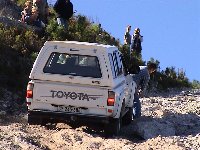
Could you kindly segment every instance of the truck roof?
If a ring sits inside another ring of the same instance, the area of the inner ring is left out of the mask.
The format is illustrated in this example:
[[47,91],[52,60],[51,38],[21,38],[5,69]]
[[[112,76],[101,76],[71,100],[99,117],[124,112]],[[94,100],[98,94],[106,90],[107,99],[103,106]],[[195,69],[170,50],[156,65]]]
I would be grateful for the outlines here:
[[110,49],[115,48],[116,50],[116,46],[107,45],[96,43],[83,42],[73,41],[46,41],[44,45],[56,45],[54,44],[61,45],[59,44],[63,45],[61,44],[67,44],[72,46],[73,45],[79,45],[88,46],[97,47],[101,47],[107,49],[108,49],[112,48]]

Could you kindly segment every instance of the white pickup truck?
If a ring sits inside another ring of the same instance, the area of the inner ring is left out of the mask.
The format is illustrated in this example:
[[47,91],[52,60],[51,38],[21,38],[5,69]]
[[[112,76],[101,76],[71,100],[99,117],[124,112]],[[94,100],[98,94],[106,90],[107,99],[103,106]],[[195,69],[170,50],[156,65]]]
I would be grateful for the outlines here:
[[68,120],[70,119],[74,120],[83,119],[89,121],[102,122],[106,125],[105,132],[112,134],[118,134],[121,128],[122,122],[126,124],[130,123],[132,120],[132,110],[135,90],[136,86],[130,74],[125,76],[121,59],[121,54],[116,46],[112,46],[93,43],[70,41],[47,41],[42,48],[34,64],[29,77],[31,79],[28,84],[26,100],[28,109],[28,124],[41,124],[54,119]]

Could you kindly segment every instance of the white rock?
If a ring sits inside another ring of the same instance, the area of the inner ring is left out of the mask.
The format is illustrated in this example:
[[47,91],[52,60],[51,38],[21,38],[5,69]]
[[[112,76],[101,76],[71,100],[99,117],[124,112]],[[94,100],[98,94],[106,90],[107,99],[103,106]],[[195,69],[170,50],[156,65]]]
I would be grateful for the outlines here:
[[6,112],[4,111],[0,111],[0,115],[6,115]]
[[136,121],[136,122],[134,126],[134,131],[138,134],[143,138],[146,139],[150,139],[156,137],[160,135],[165,137],[166,136],[175,136],[175,127],[171,124],[169,124],[165,122],[166,123],[161,123],[157,121],[153,120],[145,121],[140,120]]

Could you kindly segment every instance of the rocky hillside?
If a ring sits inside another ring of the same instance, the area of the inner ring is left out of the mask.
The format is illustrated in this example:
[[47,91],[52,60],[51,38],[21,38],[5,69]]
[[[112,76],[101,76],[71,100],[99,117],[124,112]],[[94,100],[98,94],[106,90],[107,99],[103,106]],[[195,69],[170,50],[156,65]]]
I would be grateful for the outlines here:
[[[103,129],[102,125],[86,123],[82,124],[78,123],[75,124],[70,122],[53,124],[48,124],[45,126],[27,125],[26,115],[21,108],[12,113],[12,117],[6,110],[6,107],[9,102],[5,103],[5,99],[0,98],[0,106],[2,106],[0,113],[0,149],[9,150],[9,149],[24,150],[33,150],[31,149],[40,150],[82,150],[134,150],[153,150],[157,149],[178,150],[200,150],[200,90],[196,91],[190,92],[187,91],[183,92],[176,92],[172,91],[167,93],[160,93],[150,97],[141,99],[142,101],[142,118],[135,120],[128,126],[123,126],[121,135],[110,138],[106,138]],[[13,97],[11,93],[7,95],[7,99],[11,104]]]
[[19,31],[21,29],[25,29],[35,31],[37,33],[41,32],[41,29],[37,27],[28,25],[20,22],[21,16],[21,11],[22,11],[21,7],[17,6],[15,0],[0,0],[0,23],[3,23],[5,27],[18,27]]
[[20,7],[18,7],[13,1],[15,0],[1,0],[0,3],[0,17],[4,17],[9,18],[13,20],[17,20],[20,19],[20,15],[22,14],[20,14],[21,10]]

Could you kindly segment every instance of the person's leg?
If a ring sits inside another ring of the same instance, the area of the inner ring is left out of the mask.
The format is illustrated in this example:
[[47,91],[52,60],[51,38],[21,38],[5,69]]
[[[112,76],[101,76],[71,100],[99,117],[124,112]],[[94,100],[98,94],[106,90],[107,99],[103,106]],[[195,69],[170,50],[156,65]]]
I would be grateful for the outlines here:
[[141,48],[136,48],[135,51],[137,56],[141,56]]
[[45,14],[39,14],[39,20],[40,20],[45,24],[47,24],[47,15]]
[[69,21],[67,20],[65,20],[65,28],[68,29]]
[[57,21],[58,25],[62,25],[62,21],[61,23],[62,18],[57,18]]
[[136,93],[134,96],[133,110],[133,118],[137,118],[141,117],[141,103],[139,99],[139,95]]
[[65,28],[67,28],[68,23],[67,22],[65,19],[61,18],[57,18],[57,21],[58,25],[63,26]]
[[61,23],[62,21],[62,25],[66,30],[68,27],[68,21],[67,20],[62,18]]
[[37,20],[35,21],[34,21],[32,25],[36,26],[40,28],[43,27],[41,25],[41,21]]

